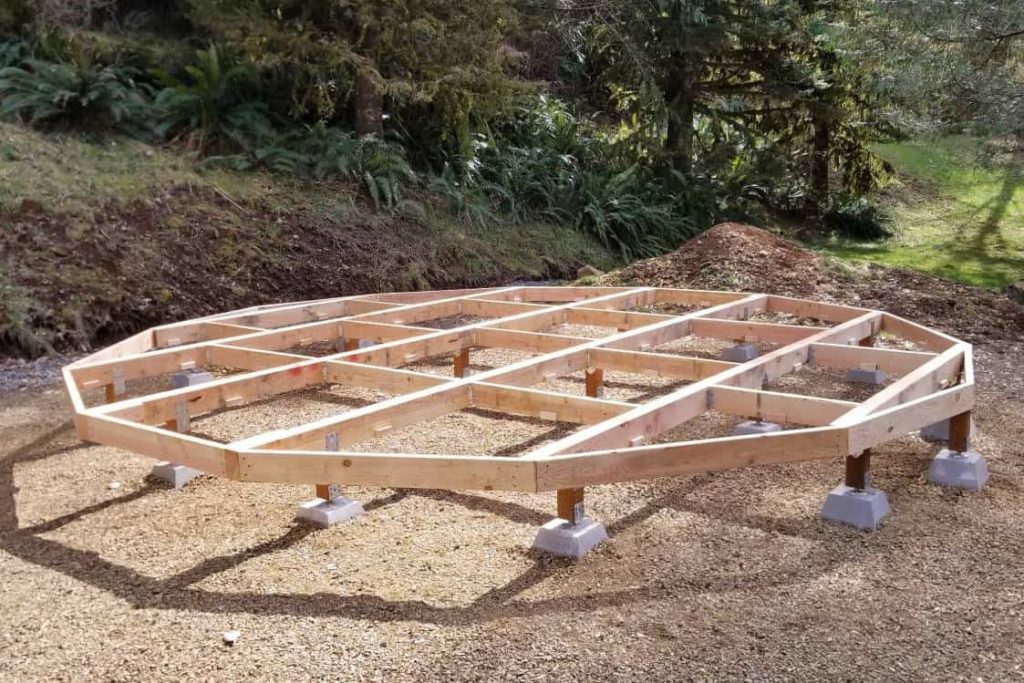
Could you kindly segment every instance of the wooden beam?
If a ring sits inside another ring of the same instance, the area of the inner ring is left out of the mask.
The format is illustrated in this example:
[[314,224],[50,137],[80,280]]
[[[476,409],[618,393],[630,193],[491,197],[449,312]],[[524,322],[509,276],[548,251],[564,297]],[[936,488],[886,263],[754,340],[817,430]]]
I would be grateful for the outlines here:
[[635,406],[631,403],[571,395],[526,388],[485,383],[475,383],[471,385],[472,406],[506,413],[536,417],[547,420],[580,424],[594,424],[627,411]]
[[326,481],[343,485],[406,488],[536,492],[536,466],[532,463],[515,458],[480,456],[458,456],[386,453],[286,451],[256,450],[237,454],[240,480],[248,482],[273,482],[303,484],[315,484]]
[[635,374],[650,374],[692,380],[704,379],[736,366],[737,363],[667,354],[604,348],[595,348],[590,350],[590,363],[604,369]]
[[753,435],[671,443],[553,456],[537,461],[537,489],[541,491],[688,474],[843,456],[847,452],[846,431],[840,428],[825,427],[803,430],[791,430],[763,435]]
[[815,343],[811,345],[810,364],[820,366],[844,369],[859,368],[868,363],[888,373],[902,375],[915,369],[936,356],[932,353],[927,353],[879,348],[836,344]]
[[[952,387],[933,394],[914,399],[851,421],[848,426],[850,453],[856,453],[902,436],[944,419],[950,418],[972,408],[975,400],[976,388],[972,383]],[[846,423],[848,418],[844,417],[833,424]]]
[[815,426],[827,425],[859,404],[851,402],[817,397],[725,386],[715,386],[709,389],[710,403],[714,410],[724,414],[759,419],[781,424],[788,423]]
[[789,344],[806,339],[828,328],[744,321],[695,318],[690,322],[690,331],[694,336],[741,341],[760,341],[772,343]]

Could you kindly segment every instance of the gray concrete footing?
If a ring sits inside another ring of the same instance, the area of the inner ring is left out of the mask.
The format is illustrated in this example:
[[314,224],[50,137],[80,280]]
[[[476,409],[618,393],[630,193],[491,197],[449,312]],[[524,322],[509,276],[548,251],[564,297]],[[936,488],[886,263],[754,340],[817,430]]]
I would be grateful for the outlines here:
[[201,372],[183,371],[172,375],[171,382],[173,388],[181,388],[198,385],[213,381],[213,375],[208,372]]
[[598,522],[585,517],[575,524],[559,518],[554,518],[542,526],[533,543],[533,548],[559,556],[578,559],[600,543],[608,538],[605,527]]
[[758,434],[764,434],[782,431],[782,426],[776,423],[753,420],[739,423],[733,430],[733,435],[738,436]]
[[846,376],[846,381],[854,383],[859,383],[873,385],[881,385],[886,381],[887,377],[886,373],[882,370],[878,369],[872,369],[874,370],[853,368],[849,370]]
[[308,522],[316,526],[324,528],[349,520],[363,513],[363,506],[357,501],[341,496],[330,499],[315,498],[300,505],[297,518]]
[[830,492],[821,511],[821,516],[827,520],[849,525],[864,530],[873,530],[877,528],[881,520],[891,512],[885,492],[868,486],[864,489],[857,489],[844,485],[839,485]]
[[[949,438],[950,420],[946,419],[927,426],[921,429],[919,433],[921,438],[926,441],[933,442],[948,442]],[[970,426],[969,437],[974,436],[974,421],[972,416]]]
[[729,362],[742,363],[749,361],[759,356],[759,350],[756,344],[750,343],[742,343],[722,350],[720,356],[720,360]]
[[984,485],[988,478],[987,462],[977,452],[967,451],[960,453],[943,447],[932,461],[928,474],[928,481],[939,485],[973,491],[979,491]]
[[173,488],[177,489],[181,488],[190,481],[203,474],[203,472],[186,466],[165,461],[161,461],[154,466],[151,472],[151,476],[156,479],[170,484]]

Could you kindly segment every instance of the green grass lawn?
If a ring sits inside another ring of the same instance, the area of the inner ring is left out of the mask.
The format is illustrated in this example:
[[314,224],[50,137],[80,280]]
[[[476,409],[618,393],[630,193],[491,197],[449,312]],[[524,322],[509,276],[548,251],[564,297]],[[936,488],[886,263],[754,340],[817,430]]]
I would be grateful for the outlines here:
[[1020,159],[983,166],[976,163],[977,142],[965,138],[943,138],[879,145],[875,150],[896,168],[899,178],[883,191],[881,201],[891,207],[898,233],[894,239],[875,243],[837,240],[821,245],[824,251],[839,257],[910,268],[984,287],[1001,287],[1011,282],[1024,279],[1024,164]]

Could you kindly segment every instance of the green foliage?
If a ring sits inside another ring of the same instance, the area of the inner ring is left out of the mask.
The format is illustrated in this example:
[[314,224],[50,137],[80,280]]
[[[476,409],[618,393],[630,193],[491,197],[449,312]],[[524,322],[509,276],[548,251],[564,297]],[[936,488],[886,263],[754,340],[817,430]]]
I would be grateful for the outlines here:
[[823,216],[823,221],[830,231],[842,237],[857,240],[883,240],[893,236],[893,217],[891,213],[864,197],[845,197],[836,199]]
[[160,118],[157,130],[161,135],[180,134],[184,136],[188,145],[203,151],[219,146],[224,149],[232,141],[239,143],[268,136],[271,132],[267,107],[264,102],[248,99],[246,88],[252,74],[246,65],[226,59],[215,45],[211,45],[208,49],[196,51],[197,62],[186,67],[187,79],[178,79],[164,72],[157,72],[158,79],[166,86],[154,97]]
[[10,66],[0,70],[0,114],[24,119],[33,124],[102,125],[125,127],[136,124],[145,112],[147,101],[142,91],[136,84],[130,71],[111,66],[99,67],[88,61],[80,63],[53,63],[35,59],[25,59],[20,66]]

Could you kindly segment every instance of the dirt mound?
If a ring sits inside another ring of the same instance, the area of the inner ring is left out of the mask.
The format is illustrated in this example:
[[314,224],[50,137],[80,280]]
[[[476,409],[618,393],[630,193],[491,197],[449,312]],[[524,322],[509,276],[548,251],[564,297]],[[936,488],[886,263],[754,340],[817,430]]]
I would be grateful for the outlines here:
[[[572,262],[568,246],[558,252],[523,253],[468,233],[442,230],[389,214],[355,210],[345,216],[330,216],[275,195],[261,201],[236,202],[210,189],[173,187],[130,203],[110,200],[96,205],[89,219],[50,211],[30,199],[13,209],[0,211],[0,312],[0,355],[37,354],[52,349],[76,351],[111,342],[148,326],[258,304],[383,291],[499,285],[510,281],[572,277],[580,261]],[[536,244],[551,231],[522,227],[524,244]]]
[[653,286],[743,290],[791,294],[808,294],[814,292],[821,275],[819,260],[815,255],[782,238],[753,226],[736,223],[722,223],[686,243],[676,251],[664,256],[639,262],[622,270],[619,277]]
[[884,310],[942,330],[975,344],[991,344],[996,353],[1012,353],[1019,349],[1024,336],[1024,308],[1011,301],[1005,294],[952,281],[913,271],[867,264],[852,264],[820,256],[776,235],[753,226],[735,223],[722,223],[684,244],[676,252],[636,263],[604,279],[606,283],[638,284],[651,286],[738,290],[802,296]]

